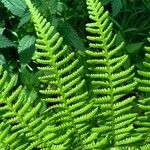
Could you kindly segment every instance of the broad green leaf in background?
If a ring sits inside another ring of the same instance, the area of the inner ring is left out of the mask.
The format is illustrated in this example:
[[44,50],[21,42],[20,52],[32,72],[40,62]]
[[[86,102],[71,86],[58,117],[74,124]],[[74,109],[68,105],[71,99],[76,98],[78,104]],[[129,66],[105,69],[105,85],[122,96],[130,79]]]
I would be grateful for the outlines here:
[[0,56],[0,65],[4,65],[6,62],[6,61],[3,55],[1,53]]
[[5,6],[8,10],[9,10],[15,15],[21,17],[23,16],[25,12],[27,7],[25,1],[23,0],[1,0],[1,1]]
[[0,35],[0,48],[14,47],[16,45],[14,43],[4,36],[2,35]]
[[[50,15],[55,14],[57,13],[57,9],[59,0],[33,0],[35,4],[35,6],[39,9],[42,14],[46,15]],[[47,16],[49,17],[51,16]]]
[[150,9],[150,1],[148,0],[144,0],[142,1],[147,8]]
[[19,28],[29,21],[31,17],[31,16],[29,12],[28,12],[24,14],[20,20],[18,27]]
[[51,14],[55,14],[57,12],[58,0],[45,0],[45,3],[47,7],[48,7]]
[[110,2],[112,1],[110,0],[101,0],[102,4],[105,5],[106,5]]
[[5,26],[3,22],[0,22],[0,35],[2,35],[4,30],[5,30],[5,27],[3,26]]
[[0,35],[2,35],[5,28],[1,28],[0,26]]
[[23,16],[27,7],[25,1],[23,0],[1,0],[2,2],[8,10],[9,10],[15,15],[21,17]]
[[30,13],[27,11],[27,7],[25,1],[23,0],[1,0],[1,1],[7,9],[11,11],[11,13],[15,15],[16,16],[20,17],[21,18],[20,20],[20,24],[19,22],[18,28],[20,27],[29,21],[30,17]]
[[123,64],[124,69],[128,69],[131,65],[131,63],[130,56],[129,58],[126,62],[126,63]]
[[83,39],[79,37],[77,33],[70,24],[66,23],[60,21],[58,25],[58,30],[61,34],[63,37],[65,42],[70,45],[76,48],[76,49],[85,50],[84,43]]
[[115,16],[119,13],[123,5],[122,6],[122,1],[120,0],[111,0],[112,8],[112,15]]
[[27,35],[25,36],[21,39],[19,43],[18,52],[20,53],[29,48],[33,45],[34,45],[36,38],[33,36]]
[[116,36],[115,45],[118,45],[125,41],[125,40],[121,32],[119,30],[116,35],[118,36]]
[[20,40],[18,48],[18,51],[21,63],[24,64],[28,63],[30,60],[33,54],[35,49],[34,46],[36,39],[34,36],[27,35],[25,36]]
[[39,76],[37,71],[37,73],[29,72],[27,68],[23,65],[21,65],[21,71],[20,69],[21,74],[20,72],[20,77],[22,84],[31,86],[31,85],[35,86],[39,85],[39,81],[38,78]]
[[137,52],[135,53],[139,53],[138,52],[143,45],[145,43],[141,42],[138,42],[140,43],[132,43],[127,45],[126,49],[129,54]]
[[64,3],[59,0],[43,0],[45,1],[41,0],[34,0],[35,5],[40,9],[40,12],[45,13],[46,13],[46,11],[50,13],[51,15],[55,14],[59,12],[59,13],[63,11],[63,6],[64,8],[65,3]]

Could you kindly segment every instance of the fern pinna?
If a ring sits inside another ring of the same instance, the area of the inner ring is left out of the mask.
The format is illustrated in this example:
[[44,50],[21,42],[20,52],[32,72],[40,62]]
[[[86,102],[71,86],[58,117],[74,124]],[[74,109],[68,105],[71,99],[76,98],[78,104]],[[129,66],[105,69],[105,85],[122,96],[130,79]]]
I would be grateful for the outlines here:
[[104,8],[101,3],[97,0],[87,0],[87,6],[89,17],[93,22],[86,25],[86,29],[90,35],[86,37],[90,41],[89,48],[86,52],[88,56],[88,60],[87,61],[89,69],[89,75],[88,75],[91,80],[91,84],[93,95],[92,103],[94,100],[95,106],[99,108],[98,115],[98,119],[97,123],[99,127],[92,130],[96,132],[99,132],[101,137],[104,136],[109,135],[111,139],[109,144],[113,147],[122,146],[128,144],[132,144],[138,140],[141,136],[132,136],[133,125],[133,121],[134,121],[136,117],[136,113],[132,113],[132,102],[136,98],[133,96],[127,96],[128,92],[133,90],[136,84],[136,83],[133,79],[134,74],[133,71],[133,67],[131,67],[126,70],[123,69],[123,65],[129,57],[126,55],[118,55],[118,51],[122,50],[124,43],[122,43],[116,47],[114,46],[115,38],[117,36],[113,36],[112,25],[110,22],[108,12],[104,12]]

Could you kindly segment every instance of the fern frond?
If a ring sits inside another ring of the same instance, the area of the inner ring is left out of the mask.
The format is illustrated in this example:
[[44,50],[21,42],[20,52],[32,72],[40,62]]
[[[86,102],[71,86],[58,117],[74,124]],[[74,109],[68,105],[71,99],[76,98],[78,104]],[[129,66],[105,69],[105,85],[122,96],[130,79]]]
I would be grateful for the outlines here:
[[[9,149],[22,149],[26,148],[27,144],[20,140],[23,139],[25,137],[24,134],[20,134],[17,132],[13,132],[11,131],[12,127],[8,120],[6,118],[13,115],[12,111],[9,111],[10,106],[13,100],[17,97],[19,92],[21,91],[22,87],[19,87],[14,93],[10,94],[12,92],[12,88],[13,88],[16,82],[17,76],[14,76],[10,79],[8,75],[7,71],[4,71],[3,73],[3,69],[1,65],[0,68],[0,149],[4,149],[8,148]],[[9,96],[10,95],[12,96]]]
[[38,103],[34,106],[33,101],[28,95],[24,87],[20,86],[17,88],[15,88],[15,85],[17,77],[16,75],[10,78],[6,70],[3,74],[1,68],[0,88],[0,123],[1,121],[0,128],[0,144],[1,148],[3,148],[23,150],[25,149],[30,150],[36,147],[42,149],[42,148],[46,148],[53,145],[53,143],[47,143],[47,136],[53,135],[54,137],[54,134],[52,134],[48,133],[48,129],[53,127],[49,124],[50,119],[46,119],[44,115],[40,114],[40,111],[42,103]]
[[[61,137],[61,142],[55,142],[56,146],[59,143],[68,147],[71,149],[86,149],[86,142],[83,141],[90,135],[90,128],[91,124],[89,123],[95,115],[97,111],[97,108],[93,108],[93,104],[88,102],[88,94],[85,89],[86,89],[85,84],[85,80],[82,75],[83,73],[83,67],[79,65],[79,60],[75,56],[74,52],[70,52],[67,46],[63,44],[63,38],[57,33],[52,25],[38,12],[36,8],[32,5],[30,0],[26,0],[27,3],[30,10],[37,35],[38,39],[36,41],[36,45],[37,51],[34,58],[38,65],[38,69],[43,72],[43,76],[39,77],[39,80],[47,85],[46,88],[40,90],[40,93],[44,96],[43,101],[47,103],[48,109],[45,111],[50,113],[51,121],[54,126],[50,132],[56,134]],[[67,129],[71,130],[66,135]],[[92,138],[93,133],[90,137]],[[53,139],[54,141],[57,139]]]
[[13,133],[11,132],[11,128],[8,124],[7,126],[3,121],[1,124],[0,122],[0,149],[7,149],[5,148],[10,149],[14,149],[18,150],[21,149],[19,150],[23,149],[22,150],[26,148],[27,147],[27,143],[25,143],[22,141],[20,140],[24,138],[23,134],[21,135],[18,133],[17,132]]
[[90,41],[89,46],[90,48],[86,51],[88,58],[87,62],[89,66],[89,77],[91,81],[91,86],[93,94],[93,101],[96,107],[100,108],[98,117],[99,117],[97,133],[99,131],[101,134],[101,136],[106,135],[110,135],[111,139],[110,146],[123,146],[128,144],[132,144],[139,140],[142,137],[135,136],[131,136],[133,129],[132,125],[134,120],[136,119],[136,114],[132,113],[132,103],[136,97],[127,95],[134,89],[136,83],[133,79],[134,74],[133,71],[134,67],[129,68],[125,71],[123,68],[124,63],[127,61],[128,57],[127,55],[118,55],[118,51],[123,50],[124,43],[121,43],[119,46],[115,47],[114,44],[116,36],[113,35],[112,24],[109,19],[109,15],[108,11],[104,11],[104,8],[101,3],[97,0],[87,0],[87,5],[89,17],[93,22],[86,24],[86,29],[89,33],[89,36],[86,37]]
[[150,144],[146,144],[146,145],[140,147],[141,149],[142,150],[149,150],[150,148]]
[[[148,146],[150,142],[149,137],[150,139],[150,122],[149,124],[150,118],[149,116],[150,112],[150,97],[149,99],[150,93],[150,70],[149,72],[150,66],[149,60],[150,58],[150,47],[146,46],[148,47],[145,47],[146,52],[145,57],[146,57],[144,63],[143,61],[144,68],[143,66],[143,70],[138,70],[138,73],[139,77],[137,78],[138,86],[138,90],[142,92],[144,94],[142,98],[140,99],[139,100],[138,106],[140,110],[139,117],[138,117],[136,122],[134,123],[136,124],[138,128],[136,129],[137,133],[142,134],[144,134],[143,139],[144,145],[147,144],[147,145],[142,148],[144,149],[148,149],[146,148],[150,146]],[[148,38],[149,43],[150,42],[150,38]]]

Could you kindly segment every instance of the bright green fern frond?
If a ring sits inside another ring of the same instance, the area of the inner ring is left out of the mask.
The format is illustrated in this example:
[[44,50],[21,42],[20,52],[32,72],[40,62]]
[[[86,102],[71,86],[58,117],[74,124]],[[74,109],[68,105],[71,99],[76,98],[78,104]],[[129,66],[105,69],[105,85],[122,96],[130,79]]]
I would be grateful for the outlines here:
[[[13,120],[13,113],[10,109],[10,112],[9,110],[11,107],[11,103],[16,99],[19,94],[19,93],[22,89],[21,85],[16,91],[12,93],[12,88],[15,86],[16,82],[17,76],[13,76],[12,78],[9,77],[7,71],[4,71],[4,73],[1,65],[0,67],[0,149],[17,149],[17,150],[21,149],[25,149],[27,145],[23,140],[25,137],[23,133],[21,134],[20,134],[17,132],[15,132],[11,131],[12,127],[15,122],[17,123],[18,119],[16,122],[14,119],[14,122],[11,126],[11,123],[9,123],[9,118],[7,121],[7,118],[12,117],[11,119]],[[9,96],[10,95],[12,96]]]
[[150,148],[150,144],[146,144],[146,145],[140,147],[141,149],[142,150],[149,150]]
[[[150,111],[150,70],[149,72],[150,66],[150,61],[149,63],[150,57],[150,47],[145,47],[146,51],[145,58],[146,56],[144,63],[143,61],[144,68],[143,66],[143,70],[138,70],[138,72],[139,76],[137,80],[138,82],[138,87],[139,91],[140,91],[144,94],[142,98],[140,99],[139,100],[138,107],[139,105],[140,111],[139,116],[136,122],[136,124],[138,127],[137,132],[140,134],[144,134],[143,138],[144,142],[145,143],[149,145],[150,143]],[[148,38],[149,43],[150,42],[150,38]],[[144,146],[145,149],[148,146]]]
[[132,144],[139,140],[142,137],[135,136],[131,136],[133,129],[133,122],[136,118],[136,114],[132,113],[132,103],[136,96],[128,96],[128,93],[134,89],[136,83],[133,79],[134,74],[132,72],[134,68],[132,67],[126,70],[123,68],[124,62],[125,64],[129,56],[125,55],[119,55],[118,51],[123,50],[124,43],[121,43],[119,46],[115,47],[114,44],[116,36],[113,36],[112,24],[109,19],[109,15],[107,11],[105,13],[103,5],[98,0],[87,0],[87,5],[89,17],[93,22],[86,25],[86,29],[89,33],[89,37],[88,35],[87,38],[90,42],[89,46],[90,48],[86,52],[88,56],[87,62],[89,65],[89,77],[91,81],[93,96],[93,100],[92,100],[99,109],[98,122],[97,122],[99,127],[94,129],[102,135],[100,136],[110,135],[111,139],[110,145],[113,147],[122,146],[128,144]]
[[0,122],[0,149],[7,149],[5,148],[10,149],[22,150],[25,149],[27,147],[27,143],[24,143],[22,140],[21,142],[21,138],[23,141],[23,138],[26,138],[22,135],[24,134],[20,134],[16,132],[15,133],[11,132],[11,127],[2,122],[1,124]]
[[35,105],[30,97],[31,96],[26,93],[26,89],[21,86],[17,88],[15,88],[16,78],[17,80],[16,76],[14,76],[10,78],[8,75],[7,71],[2,72],[2,68],[1,70],[0,87],[0,123],[0,149],[2,148],[6,148],[14,150],[22,150],[27,149],[25,150],[30,150],[36,147],[40,149],[45,148],[49,148],[47,147],[53,146],[53,143],[47,143],[48,138],[50,138],[57,135],[55,135],[51,133],[48,133],[49,129],[53,127],[50,123],[50,119],[46,119],[44,115],[40,114],[40,111],[42,103],[38,103]]
[[[75,56],[74,52],[70,52],[67,46],[63,44],[63,38],[55,31],[53,26],[38,12],[36,8],[32,5],[30,0],[26,0],[27,3],[30,10],[37,35],[38,39],[37,38],[36,45],[37,51],[34,58],[39,66],[38,69],[43,72],[43,75],[38,79],[47,86],[40,90],[40,92],[43,96],[43,99],[47,104],[48,109],[45,111],[50,113],[49,114],[52,120],[53,128],[51,128],[49,132],[56,133],[61,137],[57,140],[53,136],[53,143],[57,144],[61,144],[75,150],[76,149],[86,149],[86,143],[84,141],[87,137],[91,135],[91,139],[93,134],[90,133],[90,127],[92,124],[92,119],[95,115],[97,111],[97,108],[93,108],[93,103],[89,103],[88,97],[87,99],[88,94],[85,89],[86,89],[85,84],[85,80],[82,75],[83,73],[83,67],[79,65],[79,60]],[[88,144],[92,143],[92,140],[88,143]]]

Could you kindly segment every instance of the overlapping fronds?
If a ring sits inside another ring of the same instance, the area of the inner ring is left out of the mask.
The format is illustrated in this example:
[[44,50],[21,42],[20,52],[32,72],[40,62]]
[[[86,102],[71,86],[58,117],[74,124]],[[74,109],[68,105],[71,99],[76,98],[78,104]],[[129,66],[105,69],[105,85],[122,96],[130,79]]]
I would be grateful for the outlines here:
[[[22,86],[20,86],[17,88],[15,87],[17,76],[15,75],[10,78],[7,72],[7,71],[2,72],[2,66],[0,69],[1,76],[0,81],[0,149],[6,148],[14,150],[22,150],[27,149],[25,150],[30,150],[36,147],[41,149],[44,148],[54,147],[56,145],[52,144],[59,141],[57,136],[55,134],[48,132],[53,126],[50,123],[50,119],[48,118],[46,119],[44,115],[40,114],[40,110],[42,103],[40,103],[34,104],[32,99],[27,94]],[[46,142],[51,139],[53,136],[53,142]]]
[[20,134],[16,132],[16,133],[11,131],[11,126],[8,122],[7,117],[9,118],[10,115],[13,114],[12,110],[8,111],[8,110],[12,108],[14,111],[15,109],[15,104],[13,108],[13,106],[11,106],[12,101],[15,100],[16,96],[17,96],[21,89],[21,87],[18,88],[12,95],[12,96],[7,97],[9,94],[14,85],[16,80],[16,76],[13,76],[10,81],[10,79],[8,79],[8,74],[5,70],[4,74],[3,71],[2,66],[0,66],[0,149],[3,149],[7,147],[9,149],[21,148],[19,149],[23,148],[27,145],[23,145],[25,144],[21,142],[21,138],[24,138],[24,134]]
[[93,22],[86,24],[86,29],[90,35],[86,37],[90,41],[89,48],[86,52],[88,56],[87,62],[89,67],[89,77],[91,81],[92,86],[93,98],[92,103],[94,100],[95,106],[99,108],[98,123],[97,121],[99,127],[94,129],[95,131],[101,133],[101,135],[110,135],[111,139],[110,145],[115,146],[122,146],[127,144],[131,144],[135,142],[140,139],[140,136],[132,136],[131,132],[133,129],[133,122],[136,118],[136,114],[131,111],[132,107],[132,103],[136,97],[126,95],[135,88],[136,83],[133,79],[134,73],[132,73],[133,67],[126,69],[123,68],[123,64],[127,61],[128,57],[127,55],[119,55],[118,51],[123,50],[124,43],[122,43],[116,47],[114,46],[115,38],[117,36],[113,36],[112,25],[109,19],[108,11],[105,12],[103,7],[99,0],[87,0],[87,6],[89,17]]
[[[86,0],[89,17],[92,21],[85,26],[89,34],[87,38],[89,42],[89,47],[86,51],[87,60],[86,65],[88,66],[87,77],[85,73],[83,63],[76,57],[75,53],[70,51],[68,47],[63,43],[63,39],[50,23],[39,12],[29,0],[25,0],[31,14],[31,21],[33,22],[37,36],[36,45],[36,50],[33,59],[37,66],[40,73],[39,79],[41,86],[36,89],[37,97],[32,100],[32,94],[27,87],[20,86],[17,80],[17,75],[10,74],[0,66],[0,149],[17,150],[32,150],[36,149],[45,150],[105,150],[109,149],[114,150],[150,150],[150,95],[150,70],[150,47],[146,47],[146,58],[144,62],[145,70],[139,70],[137,80],[134,80],[133,66],[129,68],[125,69],[124,65],[128,59],[127,55],[123,53],[124,42],[117,46],[115,44],[116,35],[113,34],[112,24],[109,19],[109,14],[104,8],[99,0]],[[136,106],[135,97],[133,91],[138,81],[138,88],[143,95]],[[90,82],[89,89],[85,85]],[[86,84],[86,79],[88,80]]]
[[[143,95],[139,100],[138,106],[140,110],[139,111],[139,116],[135,124],[138,126],[137,132],[140,134],[144,134],[143,138],[144,142],[144,144],[150,144],[150,115],[149,117],[150,111],[150,70],[149,72],[150,66],[150,47],[145,47],[146,52],[145,57],[146,57],[144,62],[143,63],[144,66],[142,70],[138,70],[138,73],[139,77],[137,78],[138,84],[138,90],[142,92],[140,93],[143,93]],[[150,38],[148,38],[149,43],[150,42]]]
[[[69,51],[67,46],[63,44],[63,38],[55,31],[53,26],[43,17],[31,3],[30,0],[26,0],[30,10],[37,35],[38,39],[37,38],[36,45],[37,51],[34,57],[38,65],[38,69],[43,72],[43,76],[39,77],[39,80],[46,86],[40,90],[41,94],[44,95],[43,101],[47,102],[47,106],[48,108],[46,112],[49,112],[52,119],[52,122],[56,125],[51,132],[58,133],[65,145],[71,145],[68,147],[75,149],[85,149],[85,144],[93,142],[89,139],[86,143],[86,137],[90,135],[90,127],[89,129],[91,123],[89,122],[96,113],[98,108],[92,109],[93,104],[88,102],[87,98],[88,94],[85,89],[85,80],[82,76],[83,67],[79,65],[79,60],[76,58],[74,53]],[[68,131],[70,138],[64,134]]]

